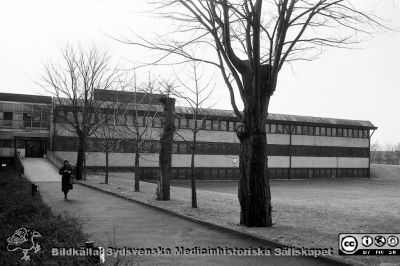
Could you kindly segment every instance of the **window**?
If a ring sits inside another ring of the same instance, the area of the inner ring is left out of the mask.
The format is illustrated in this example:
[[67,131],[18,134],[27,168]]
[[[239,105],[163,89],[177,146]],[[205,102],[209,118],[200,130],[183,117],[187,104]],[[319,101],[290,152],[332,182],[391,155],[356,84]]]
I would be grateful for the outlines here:
[[184,129],[188,128],[188,122],[186,118],[182,118],[181,120],[180,118],[180,128]]
[[195,145],[196,148],[195,153],[198,154],[204,154],[203,151],[204,145],[201,143],[196,143],[196,147]]
[[281,134],[283,133],[283,125],[282,124],[278,124],[276,128],[276,133]]
[[187,173],[186,169],[184,168],[178,168],[178,179],[186,179]]
[[235,131],[235,122],[229,121],[229,131]]
[[180,144],[179,142],[179,153],[182,154],[186,154],[187,150],[186,149],[186,143],[181,142]]
[[320,135],[322,136],[326,136],[326,128],[325,127],[321,127],[320,131]]
[[175,126],[177,129],[180,128],[179,121],[180,119],[179,118],[175,118],[174,123],[175,121]]
[[326,135],[328,136],[332,136],[332,128],[327,128],[326,131]]
[[276,124],[271,124],[270,127],[270,133],[274,133],[272,134],[276,133]]
[[358,136],[359,138],[363,138],[363,130],[358,130]]
[[315,135],[318,136],[320,135],[320,127],[315,127]]
[[266,131],[267,135],[269,133],[271,133],[270,128],[270,124],[266,124],[265,127],[266,127]]
[[343,129],[342,128],[338,128],[337,131],[337,135],[338,137],[342,137],[343,135]]
[[332,136],[337,136],[337,129],[336,128],[332,128]]
[[219,123],[221,121],[217,120],[213,120],[212,123],[212,130],[220,130]]
[[296,134],[297,134],[301,135],[302,133],[302,126],[296,126]]
[[348,129],[348,137],[353,137],[353,129]]
[[13,113],[11,112],[4,112],[3,117],[4,120],[12,120],[13,118]]
[[364,130],[364,138],[369,138],[369,130]]
[[220,124],[221,130],[224,131],[228,130],[227,125],[228,122],[226,121],[221,121]]
[[308,135],[309,134],[309,130],[308,126],[302,126],[302,134],[304,135]]
[[1,143],[1,147],[7,148],[11,148],[12,141],[10,140],[12,139],[2,139],[1,141],[0,139]]
[[176,143],[172,143],[172,153],[174,154],[178,154],[178,144]]
[[210,179],[211,177],[210,173],[210,169],[208,168],[203,168],[202,179]]
[[188,128],[191,129],[195,129],[195,120],[193,119],[189,119]]
[[205,120],[205,129],[207,130],[211,130],[212,128],[212,120]]
[[343,129],[343,137],[348,137],[348,129],[344,128],[346,129]]
[[221,179],[226,179],[226,173],[225,169],[219,169],[218,174],[218,178]]
[[211,170],[211,178],[213,179],[217,179],[218,177],[218,169],[214,169],[216,168],[212,169]]
[[203,121],[204,122],[202,119],[198,119],[200,120],[197,120],[197,128],[199,129],[203,129],[204,127]]
[[284,125],[283,127],[285,135],[286,134],[291,134],[292,132],[293,127],[289,125]]

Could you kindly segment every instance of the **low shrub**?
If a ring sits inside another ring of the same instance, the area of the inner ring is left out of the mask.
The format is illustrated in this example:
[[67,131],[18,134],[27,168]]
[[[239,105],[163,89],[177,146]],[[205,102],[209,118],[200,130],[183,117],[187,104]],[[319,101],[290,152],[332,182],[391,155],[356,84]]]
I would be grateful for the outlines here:
[[[19,178],[17,172],[12,170],[8,170],[4,172],[0,172],[0,265],[94,265],[83,257],[60,257],[52,256],[51,251],[52,247],[83,247],[87,237],[82,230],[82,224],[78,218],[66,213],[58,215],[53,214],[50,208],[43,202],[39,193],[32,199],[31,190],[31,184],[26,178]],[[32,251],[29,252],[30,258],[29,262],[21,261],[22,251],[18,250],[12,252],[7,250],[7,238],[13,235],[15,231],[20,228],[25,228],[29,230],[34,230],[40,233],[41,237],[35,238],[36,242],[40,245],[41,249],[37,254]]]

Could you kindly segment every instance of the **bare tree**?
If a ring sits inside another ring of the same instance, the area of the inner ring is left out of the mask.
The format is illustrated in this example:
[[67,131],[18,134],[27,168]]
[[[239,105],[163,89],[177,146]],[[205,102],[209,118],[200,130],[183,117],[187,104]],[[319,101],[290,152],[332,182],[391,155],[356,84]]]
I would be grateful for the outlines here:
[[57,121],[57,126],[61,127],[78,137],[79,141],[76,166],[76,175],[77,179],[82,179],[83,166],[86,150],[87,138],[93,134],[98,126],[94,118],[94,110],[102,103],[95,96],[95,90],[106,90],[111,88],[120,75],[117,67],[111,65],[110,58],[106,53],[102,53],[95,48],[89,50],[85,50],[80,47],[76,48],[70,46],[65,48],[62,54],[62,63],[58,65],[51,63],[45,66],[42,78],[44,83],[39,84],[54,96],[55,106],[55,110],[54,114]]
[[[115,98],[111,100],[105,101],[94,109],[95,113],[95,118],[98,122],[98,128],[93,134],[96,138],[96,142],[94,146],[94,150],[99,150],[105,153],[105,184],[108,184],[109,174],[109,154],[118,151],[122,142],[129,136],[126,131],[128,110],[128,105],[129,103],[122,99],[119,99],[119,94],[115,92]],[[117,86],[122,90],[128,85],[122,81],[118,81],[118,82],[113,89],[117,92]]]
[[[152,136],[152,127],[159,112],[159,105],[154,103],[157,101],[157,95],[153,95],[155,85],[155,81],[152,81],[149,77],[148,83],[140,86],[136,83],[136,74],[134,75],[133,90],[129,100],[132,112],[132,124],[128,123],[126,127],[127,133],[134,136],[133,142],[135,155],[134,164],[135,179],[134,188],[135,192],[140,192],[140,158],[144,143]],[[161,126],[161,124],[154,126]]]
[[[192,208],[197,208],[196,181],[196,174],[195,159],[197,139],[197,135],[200,130],[203,129],[207,116],[207,110],[204,106],[204,103],[209,100],[213,90],[211,87],[212,78],[206,84],[202,84],[201,81],[204,77],[199,71],[200,62],[190,62],[189,65],[191,72],[189,76],[190,83],[181,80],[178,74],[177,79],[180,85],[184,88],[183,92],[172,91],[171,94],[183,100],[190,106],[191,114],[191,123],[189,123],[188,128],[192,134],[192,139],[189,141],[177,131],[176,135],[180,138],[190,143],[191,155],[191,169],[190,173],[191,179],[191,198]],[[210,108],[209,104],[206,108]]]
[[170,185],[171,175],[172,153],[172,144],[174,139],[175,129],[174,113],[175,111],[175,98],[171,98],[171,91],[174,91],[175,84],[167,81],[161,81],[161,87],[163,88],[164,94],[158,99],[162,106],[163,127],[160,139],[159,163],[157,195],[157,200],[170,200]]
[[[166,53],[149,64],[158,64],[172,56],[182,58],[175,64],[190,61],[199,61],[210,64],[219,70],[229,92],[232,108],[242,123],[237,129],[237,134],[241,144],[239,168],[240,166],[239,199],[241,207],[240,224],[247,226],[272,226],[271,208],[271,197],[267,170],[266,137],[265,125],[270,99],[276,88],[279,73],[285,62],[291,63],[297,60],[310,60],[320,53],[322,47],[344,47],[358,42],[360,33],[369,33],[382,26],[375,17],[356,9],[350,0],[319,0],[315,1],[297,0],[280,0],[274,1],[245,0],[155,0],[156,11],[169,19],[181,22],[179,30],[170,34],[164,34],[159,41],[148,40],[143,38],[139,41],[125,41],[129,43]],[[196,48],[215,52],[214,56],[206,52],[193,56],[191,52]],[[237,92],[244,106],[244,111],[240,112],[237,106]]]

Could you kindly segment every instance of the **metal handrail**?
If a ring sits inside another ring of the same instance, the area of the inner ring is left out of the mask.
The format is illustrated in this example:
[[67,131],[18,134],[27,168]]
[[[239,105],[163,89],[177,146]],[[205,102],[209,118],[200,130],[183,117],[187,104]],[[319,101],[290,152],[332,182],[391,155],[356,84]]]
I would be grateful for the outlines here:
[[14,159],[15,165],[17,169],[19,176],[22,177],[24,176],[24,168],[22,164],[21,159],[18,152],[16,151],[18,150],[15,150],[14,155]]

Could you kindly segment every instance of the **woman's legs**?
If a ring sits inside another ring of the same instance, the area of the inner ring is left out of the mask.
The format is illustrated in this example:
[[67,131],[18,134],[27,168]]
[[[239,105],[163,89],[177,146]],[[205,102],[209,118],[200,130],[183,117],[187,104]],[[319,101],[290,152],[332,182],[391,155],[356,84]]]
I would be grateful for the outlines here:
[[65,200],[67,200],[67,193],[69,192],[64,192]]

